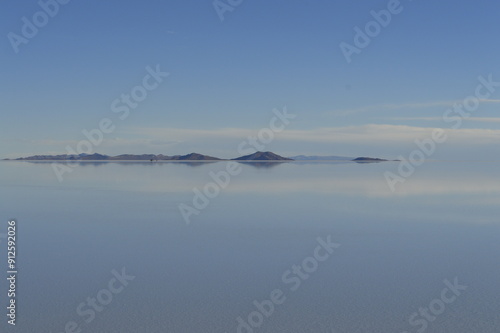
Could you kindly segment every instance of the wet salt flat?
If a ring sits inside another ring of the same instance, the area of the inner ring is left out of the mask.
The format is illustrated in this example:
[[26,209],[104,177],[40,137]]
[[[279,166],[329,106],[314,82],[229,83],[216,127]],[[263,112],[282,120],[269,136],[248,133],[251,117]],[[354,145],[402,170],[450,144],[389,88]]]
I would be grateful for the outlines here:
[[[371,164],[339,163],[307,163],[239,164],[241,172],[232,177],[225,188],[211,191],[212,197],[194,199],[214,178],[210,175],[226,170],[226,162],[193,164],[185,163],[82,163],[59,183],[49,163],[1,162],[0,167],[2,233],[7,232],[7,219],[16,218],[18,226],[18,317],[15,329],[7,324],[5,317],[0,323],[1,332],[268,332],[497,332],[500,325],[500,296],[499,233],[500,181],[497,162],[427,162],[393,193],[385,182],[384,172],[397,170],[397,162]],[[187,223],[178,206],[183,204],[196,210]],[[5,295],[8,288],[6,279],[1,279],[0,295]],[[6,241],[0,238],[1,253],[6,254]],[[6,275],[5,254],[0,259]]]

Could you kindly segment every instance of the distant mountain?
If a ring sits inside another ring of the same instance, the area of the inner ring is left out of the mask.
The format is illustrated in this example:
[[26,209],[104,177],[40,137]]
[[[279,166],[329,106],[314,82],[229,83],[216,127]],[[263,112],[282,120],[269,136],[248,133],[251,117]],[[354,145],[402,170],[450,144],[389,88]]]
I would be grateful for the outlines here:
[[241,161],[292,161],[292,159],[283,157],[278,155],[271,152],[257,152],[252,154],[240,157],[234,159],[232,160]]
[[38,155],[22,158],[18,158],[14,160],[33,160],[37,161],[50,160],[72,160],[70,161],[77,160],[106,160],[110,159],[110,157],[106,155],[96,154],[89,154],[71,155],[66,154],[62,155]]
[[180,156],[180,155],[173,156],[169,159],[172,160],[186,161],[190,161],[211,160],[221,160],[221,159],[214,157],[211,156],[194,153],[190,153],[192,154],[184,155]]
[[130,154],[124,154],[116,156],[111,156],[94,153],[96,154],[64,155],[39,155],[15,159],[21,161],[25,160],[30,161],[48,161],[57,160],[68,161],[66,160],[75,161],[94,161],[98,160],[103,161],[149,161],[153,160],[174,161],[193,161],[216,160],[221,160],[218,158],[201,154],[193,153],[186,155],[180,155],[172,156],[149,154],[136,155]]
[[353,159],[352,157],[332,156],[311,156],[299,155],[297,156],[290,157],[290,158],[297,161],[352,161]]
[[209,160],[221,160],[215,157],[194,153],[186,155],[181,155],[169,156],[161,154],[158,155],[150,154],[134,155],[130,154],[120,155],[110,158],[113,160],[144,160],[149,161],[147,160],[160,161],[189,161],[194,160],[192,161]]
[[80,157],[81,160],[107,160],[111,158],[109,156],[95,153],[96,154],[81,154]]
[[[116,156],[111,156],[95,153],[93,154],[65,155],[37,155],[28,157],[13,159],[20,161],[108,161],[217,161],[226,160],[215,157],[196,153],[192,153],[185,155],[177,155],[173,156],[149,154],[133,155],[135,154],[124,154]],[[349,157],[333,156],[310,156],[302,155],[286,158],[271,152],[259,152],[231,159],[235,161],[312,161],[351,161],[359,163],[370,163],[388,161],[384,159],[365,157],[359,157],[354,159]]]
[[352,160],[352,161],[360,163],[369,163],[382,162],[387,161],[389,160],[376,158],[364,157],[359,157],[357,158]]
[[146,154],[139,155],[127,154],[123,154],[121,155],[116,156],[109,158],[112,160],[129,160],[127,161],[136,160],[147,160],[145,161],[152,160],[157,160],[164,159],[161,157],[169,157],[167,156],[162,155]]
[[68,156],[70,155],[34,155],[36,156],[24,157],[26,158],[8,159],[3,159],[6,160],[20,160],[18,161],[25,160],[64,160],[69,159]]

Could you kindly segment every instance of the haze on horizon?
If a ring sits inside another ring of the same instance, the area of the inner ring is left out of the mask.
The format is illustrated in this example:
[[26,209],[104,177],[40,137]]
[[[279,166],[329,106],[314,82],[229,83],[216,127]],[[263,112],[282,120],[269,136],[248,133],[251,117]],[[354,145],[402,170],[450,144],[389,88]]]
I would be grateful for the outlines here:
[[[133,1],[89,2],[70,2],[59,9],[28,43],[19,45],[19,52],[15,53],[7,34],[21,32],[24,17],[30,18],[41,8],[36,1],[4,3],[0,25],[5,37],[0,45],[3,56],[0,106],[3,118],[0,134],[0,158],[11,158],[41,154],[63,154],[67,145],[74,146],[85,137],[81,131],[96,129],[103,118],[111,119],[115,128],[93,152],[112,155],[146,153],[172,155],[193,152],[224,157],[236,156],[238,144],[269,126],[274,111],[285,108],[297,117],[264,148],[284,156],[304,154],[319,155],[395,157],[415,149],[414,139],[428,137],[433,128],[444,128],[449,138],[432,158],[451,159],[495,159],[500,133],[500,90],[494,89],[455,130],[454,123],[442,120],[446,111],[475,93],[481,77],[500,83],[497,61],[500,46],[494,41],[500,24],[497,19],[500,3],[485,1],[456,3],[448,0],[438,2],[400,1],[401,11],[348,63],[339,46],[343,42],[353,44],[355,26],[362,27],[373,19],[372,12],[387,9],[388,1],[351,2],[346,0],[311,4],[300,1],[246,1],[220,19],[211,1],[179,2],[154,0],[143,3]],[[148,95],[136,105],[123,102],[122,95],[146,83]],[[121,118],[129,106],[127,117]],[[155,71],[169,75],[154,75]]]

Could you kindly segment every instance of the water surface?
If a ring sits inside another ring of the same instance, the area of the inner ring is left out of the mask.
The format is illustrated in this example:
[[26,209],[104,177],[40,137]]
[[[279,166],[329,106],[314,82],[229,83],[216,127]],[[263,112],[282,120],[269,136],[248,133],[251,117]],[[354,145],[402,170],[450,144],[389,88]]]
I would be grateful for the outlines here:
[[[499,231],[500,179],[498,162],[428,162],[393,193],[384,181],[383,172],[396,170],[397,162],[375,164],[323,163],[241,164],[242,171],[216,196],[187,223],[178,209],[180,204],[193,205],[194,191],[213,181],[210,175],[225,169],[227,162],[194,164],[184,163],[82,163],[59,183],[49,163],[0,162],[1,232],[6,232],[7,219],[16,218],[18,225],[18,320],[15,329],[7,325],[4,313],[0,326],[1,332],[64,332],[66,322],[75,321],[83,332],[237,332],[237,317],[246,319],[256,308],[253,302],[268,300],[273,290],[280,289],[286,298],[253,332],[417,332],[424,324],[410,325],[411,315],[440,297],[446,285],[443,281],[457,279],[466,289],[426,326],[424,332],[498,332],[500,325],[500,252]],[[314,254],[318,237],[328,238],[341,245],[306,278],[295,291],[281,279],[283,274]],[[78,306],[108,287],[113,271],[123,270],[136,277],[87,323],[77,312]],[[2,270],[6,276],[5,240],[0,238]],[[6,279],[0,279],[0,301],[6,306]]]

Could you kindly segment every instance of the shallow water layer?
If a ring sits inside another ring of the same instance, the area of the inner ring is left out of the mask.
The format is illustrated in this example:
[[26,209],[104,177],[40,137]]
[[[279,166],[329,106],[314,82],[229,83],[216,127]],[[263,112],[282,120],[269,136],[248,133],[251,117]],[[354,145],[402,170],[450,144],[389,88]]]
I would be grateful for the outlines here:
[[[226,176],[227,162],[193,164],[187,163],[81,163],[59,183],[50,163],[9,162],[0,163],[1,233],[6,233],[8,219],[17,219],[17,254],[18,266],[16,327],[10,327],[4,313],[0,325],[1,332],[115,332],[403,332],[497,332],[500,326],[500,287],[499,243],[500,183],[499,162],[427,162],[392,192],[386,182],[383,172],[397,170],[397,162],[370,164],[342,163],[305,163],[237,164],[238,174]],[[4,277],[0,282],[0,299],[6,314],[8,284]],[[6,239],[0,238],[2,274],[6,276]]]

